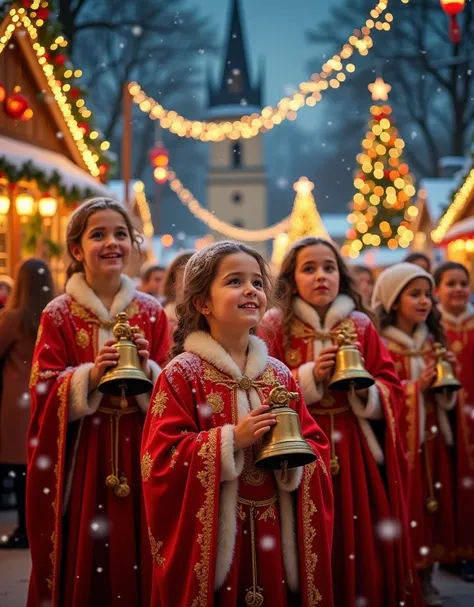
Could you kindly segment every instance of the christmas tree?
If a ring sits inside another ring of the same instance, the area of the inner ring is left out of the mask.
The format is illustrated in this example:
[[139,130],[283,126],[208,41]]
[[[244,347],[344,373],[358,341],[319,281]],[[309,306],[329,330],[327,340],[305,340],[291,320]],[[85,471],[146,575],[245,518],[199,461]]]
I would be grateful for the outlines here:
[[[372,105],[368,132],[362,143],[363,151],[356,157],[360,167],[355,176],[354,185],[358,192],[354,195],[348,220],[352,227],[347,232],[347,240],[342,249],[343,254],[356,258],[362,250],[368,247],[387,246],[391,249],[409,246],[414,236],[408,225],[418,210],[411,203],[415,190],[408,165],[401,159],[405,143],[400,137],[391,117],[392,109],[388,104]],[[386,101],[391,87],[378,77],[375,82],[369,86],[373,101]]]
[[275,239],[273,248],[272,263],[279,267],[287,250],[294,242],[306,236],[314,236],[329,239],[329,236],[325,228],[315,202],[312,192],[314,184],[305,177],[302,177],[293,185],[296,195],[291,215],[289,221],[289,229],[287,233],[282,233]]

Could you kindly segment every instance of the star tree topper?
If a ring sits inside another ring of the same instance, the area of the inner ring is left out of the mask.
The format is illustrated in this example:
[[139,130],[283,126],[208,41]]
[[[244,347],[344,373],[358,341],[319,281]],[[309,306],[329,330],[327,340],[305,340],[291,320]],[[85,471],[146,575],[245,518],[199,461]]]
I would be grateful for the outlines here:
[[384,82],[383,78],[377,77],[374,83],[369,84],[368,89],[372,96],[372,100],[375,101],[381,100],[382,101],[388,101],[388,95],[392,88],[389,84]]

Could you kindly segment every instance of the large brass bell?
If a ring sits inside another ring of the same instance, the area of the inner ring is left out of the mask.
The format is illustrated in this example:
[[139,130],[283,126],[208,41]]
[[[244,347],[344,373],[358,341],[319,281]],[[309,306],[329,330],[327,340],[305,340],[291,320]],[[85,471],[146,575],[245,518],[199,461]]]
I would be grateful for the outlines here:
[[359,350],[354,344],[357,336],[348,325],[342,324],[336,332],[335,340],[339,348],[336,354],[335,370],[328,386],[331,390],[342,391],[358,390],[367,388],[374,384],[375,380],[364,367],[364,361]]
[[113,329],[113,334],[117,341],[114,345],[120,354],[116,366],[105,372],[99,383],[98,388],[100,392],[114,396],[121,396],[124,401],[126,407],[126,396],[133,396],[146,393],[151,391],[153,387],[152,383],[146,376],[141,368],[137,347],[132,339],[133,334],[139,332],[139,328],[130,326],[127,313],[123,312],[117,315],[117,323]]
[[282,482],[286,481],[286,469],[302,466],[313,462],[316,458],[315,453],[302,435],[298,413],[289,406],[290,400],[295,400],[299,397],[298,393],[289,392],[286,388],[275,381],[269,396],[269,403],[271,410],[276,416],[276,424],[264,435],[262,447],[255,462],[256,466],[266,469],[282,469]]
[[451,364],[443,358],[447,351],[442,344],[436,342],[434,346],[435,348],[436,364],[437,376],[433,384],[431,385],[430,390],[437,393],[444,393],[442,392],[451,393],[460,390],[462,386],[455,376]]

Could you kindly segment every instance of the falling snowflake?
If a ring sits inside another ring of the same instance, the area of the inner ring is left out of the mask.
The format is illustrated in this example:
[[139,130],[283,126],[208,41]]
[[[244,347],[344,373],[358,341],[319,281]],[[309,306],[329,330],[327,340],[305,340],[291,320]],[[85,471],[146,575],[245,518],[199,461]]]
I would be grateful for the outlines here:
[[438,427],[434,425],[430,428],[432,434],[436,434],[438,431]]
[[97,567],[96,571],[99,573],[103,572],[103,568],[101,567]]
[[206,404],[199,404],[201,405],[197,405],[198,410],[200,415],[201,416],[205,418],[211,417],[213,413],[212,407],[210,405]]
[[418,136],[417,132],[416,131],[412,131],[411,134],[411,138],[414,139]]
[[435,488],[439,490],[440,489],[442,488],[442,483],[440,482],[436,482],[434,485]]
[[240,73],[240,69],[236,68],[234,68],[231,73],[233,74],[231,75],[239,75]]
[[47,495],[48,494],[50,493],[50,489],[47,487],[46,486],[43,490],[43,493]]
[[32,437],[29,441],[29,446],[34,448],[34,447],[38,446],[39,442],[39,439],[36,437]]
[[368,600],[364,597],[357,597],[355,603],[355,607],[367,607],[368,603]]
[[227,591],[231,591],[231,587],[229,585],[227,588]]
[[[38,272],[40,275],[44,274],[45,270],[45,268],[40,268],[39,267]],[[59,136],[59,134],[56,135]],[[62,132],[61,135],[62,137]]]
[[410,526],[413,528],[417,527],[417,523],[418,525],[417,521],[414,520],[410,522]]
[[342,439],[342,434],[340,431],[336,430],[334,430],[331,435],[333,441],[336,442],[340,442]]
[[156,318],[157,317],[154,316],[150,317],[150,322],[154,323],[155,321],[156,323]]
[[2,535],[0,538],[0,542],[3,543],[9,542],[8,541],[9,537],[6,535]]
[[201,55],[205,54],[205,50],[203,49],[199,49],[199,51],[198,51],[200,55]]
[[119,46],[119,48],[123,49],[124,47],[124,43],[120,43]]
[[278,187],[282,189],[286,187],[288,184],[288,180],[282,177],[280,177],[276,182]]
[[244,98],[243,97],[240,101],[240,105],[242,106],[246,106],[248,103],[246,99]]
[[101,420],[99,416],[94,416],[92,419],[92,423],[97,426],[99,426],[101,424]]
[[353,519],[356,520],[358,519],[358,516],[357,515],[353,515]]
[[98,516],[92,520],[90,525],[91,533],[92,537],[96,539],[103,539],[109,536],[110,530],[110,523],[108,519],[102,516]]
[[178,240],[184,240],[186,238],[186,234],[182,231],[179,231],[176,236]]
[[265,535],[260,539],[259,544],[261,549],[267,551],[273,550],[276,546],[276,541],[274,537],[269,535]]
[[428,546],[421,546],[419,550],[420,555],[424,556],[428,555],[430,551]]
[[40,395],[42,395],[46,393],[48,387],[46,382],[39,382],[36,386],[36,392]]
[[465,477],[461,480],[461,484],[462,488],[466,489],[470,489],[474,487],[474,479],[470,477]]
[[52,463],[52,462],[51,458],[45,455],[41,455],[36,458],[36,466],[41,470],[46,470],[50,468]]
[[133,569],[136,570],[138,570],[138,566],[136,565],[134,565]]
[[18,407],[21,408],[27,408],[29,407],[31,398],[29,393],[25,391],[20,397],[17,402]]
[[354,560],[355,556],[354,554],[349,554],[349,558],[350,560]]
[[401,527],[399,521],[388,519],[386,519],[379,522],[376,527],[376,532],[379,538],[385,541],[392,541],[396,539],[400,536],[401,532]]
[[11,478],[16,478],[16,472],[13,470],[11,470],[8,472],[8,476]]
[[141,36],[143,32],[143,28],[139,25],[134,25],[131,30],[133,35],[137,37]]

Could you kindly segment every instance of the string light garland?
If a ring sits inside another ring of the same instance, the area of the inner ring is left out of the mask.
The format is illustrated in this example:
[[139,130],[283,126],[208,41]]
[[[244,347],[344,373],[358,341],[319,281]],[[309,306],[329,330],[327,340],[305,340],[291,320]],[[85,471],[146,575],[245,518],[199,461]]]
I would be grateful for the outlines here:
[[52,34],[52,38],[46,42],[46,36],[44,25],[49,13],[47,0],[35,0],[24,7],[12,7],[9,12],[11,19],[4,34],[0,38],[0,54],[2,53],[17,28],[24,28],[30,37],[36,56],[45,76],[52,94],[65,119],[67,125],[87,168],[92,176],[104,179],[110,164],[104,154],[109,148],[111,144],[107,141],[100,141],[99,133],[91,128],[89,122],[92,112],[86,107],[83,92],[78,86],[72,86],[68,80],[80,78],[83,71],[70,69],[63,50],[68,44],[64,36]]
[[279,233],[287,231],[289,224],[289,216],[276,224],[263,229],[251,230],[237,227],[221,220],[202,206],[189,190],[185,189],[183,184],[177,177],[175,172],[170,169],[167,174],[170,187],[176,194],[181,202],[185,205],[194,216],[204,223],[211,229],[220,233],[227,237],[232,239],[250,242],[261,242],[275,238]]
[[[299,110],[306,105],[313,107],[321,100],[323,91],[329,88],[339,88],[347,77],[344,70],[349,74],[355,71],[355,65],[348,61],[356,50],[365,57],[373,45],[371,30],[390,31],[393,15],[386,12],[389,0],[379,0],[376,5],[370,12],[370,17],[360,30],[355,30],[341,50],[323,65],[320,73],[312,75],[311,79],[300,84],[297,91],[290,97],[281,98],[276,107],[267,106],[259,113],[253,113],[235,121],[209,122],[188,119],[173,110],[168,110],[144,92],[137,82],[130,83],[128,89],[134,101],[144,113],[148,114],[152,120],[159,120],[161,127],[181,137],[191,138],[207,142],[227,139],[236,140],[242,138],[250,139],[262,132],[267,132],[287,119],[294,120]],[[379,21],[383,15],[384,21]]]
[[145,186],[143,182],[137,181],[133,187],[140,217],[142,222],[142,229],[143,233],[148,239],[152,239],[154,234],[154,229],[149,205],[145,193]]
[[438,225],[431,233],[432,240],[436,243],[440,243],[448,230],[454,222],[456,218],[474,194],[474,167],[467,176],[463,184],[455,195],[453,201],[445,213],[439,221]]

